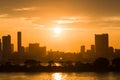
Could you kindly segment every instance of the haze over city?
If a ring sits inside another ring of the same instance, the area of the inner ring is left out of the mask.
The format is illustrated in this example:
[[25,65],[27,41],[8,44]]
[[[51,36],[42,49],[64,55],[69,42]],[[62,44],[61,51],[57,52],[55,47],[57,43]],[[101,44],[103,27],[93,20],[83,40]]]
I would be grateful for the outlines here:
[[64,51],[69,52],[79,52],[80,50],[80,46],[85,44],[86,48],[90,48],[91,43],[92,44],[96,44],[94,42],[94,35],[100,33],[108,33],[109,35],[109,40],[110,46],[112,46],[115,48],[120,48],[120,43],[119,39],[120,31],[119,33],[120,27],[120,11],[119,9],[120,5],[120,1],[118,0],[70,0],[0,0],[0,37],[7,34],[5,33],[11,34],[12,38],[12,43],[16,44],[15,45],[15,50],[17,50],[17,45],[16,38],[17,40],[16,33],[17,31],[21,31],[24,35],[22,37],[22,45],[27,47],[30,42],[35,42],[40,43],[41,46],[47,46],[47,50],[53,49],[54,50]]

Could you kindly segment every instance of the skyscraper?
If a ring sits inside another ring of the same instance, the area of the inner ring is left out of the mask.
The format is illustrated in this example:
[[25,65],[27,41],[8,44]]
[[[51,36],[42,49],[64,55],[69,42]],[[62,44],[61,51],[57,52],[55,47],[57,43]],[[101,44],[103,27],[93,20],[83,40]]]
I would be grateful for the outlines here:
[[31,57],[31,58],[35,59],[40,60],[44,57],[46,56],[46,47],[41,47],[40,48],[39,43],[30,43],[29,46],[29,53]]
[[11,36],[9,35],[7,36],[3,36],[2,39],[2,52],[4,57],[6,57],[10,55],[11,53]]
[[2,50],[2,45],[1,40],[0,38],[0,54]]
[[85,53],[85,46],[83,46],[85,45],[81,46],[81,53]]
[[97,56],[96,54],[96,56],[101,57],[107,57],[108,55],[109,42],[108,39],[108,34],[98,34],[100,35],[95,35],[95,47]]
[[94,53],[95,51],[95,46],[93,45],[91,45],[91,52]]
[[21,41],[22,40],[21,37],[21,32],[17,32],[17,43],[18,53],[22,52],[21,51],[22,46]]

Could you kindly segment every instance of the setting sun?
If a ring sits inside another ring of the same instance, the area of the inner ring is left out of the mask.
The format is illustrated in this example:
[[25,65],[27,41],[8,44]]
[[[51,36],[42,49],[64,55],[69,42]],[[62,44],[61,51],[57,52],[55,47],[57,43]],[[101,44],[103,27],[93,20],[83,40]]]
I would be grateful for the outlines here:
[[58,27],[54,28],[55,35],[56,34],[60,34],[62,31],[63,30],[59,27]]

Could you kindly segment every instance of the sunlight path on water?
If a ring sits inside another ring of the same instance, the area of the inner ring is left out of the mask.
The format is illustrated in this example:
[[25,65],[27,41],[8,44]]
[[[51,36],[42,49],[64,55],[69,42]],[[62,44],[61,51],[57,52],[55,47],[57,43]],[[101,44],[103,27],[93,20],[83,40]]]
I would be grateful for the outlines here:
[[70,73],[66,72],[68,73],[58,72],[54,72],[56,73],[50,72],[51,73],[47,72],[43,72],[41,73],[0,73],[0,80],[119,80],[120,78],[120,73],[116,73],[110,72],[106,73],[102,73],[88,72],[74,73]]

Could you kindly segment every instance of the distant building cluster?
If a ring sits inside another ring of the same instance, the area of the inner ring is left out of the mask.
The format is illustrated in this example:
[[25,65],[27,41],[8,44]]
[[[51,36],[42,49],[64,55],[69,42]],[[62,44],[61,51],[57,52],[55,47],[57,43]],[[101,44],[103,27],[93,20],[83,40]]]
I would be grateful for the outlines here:
[[52,61],[50,60],[59,61],[76,61],[91,62],[95,60],[96,59],[101,57],[106,58],[110,60],[112,60],[112,59],[120,57],[120,49],[114,49],[114,48],[109,46],[109,38],[108,34],[95,34],[95,44],[93,45],[91,45],[91,49],[90,50],[86,50],[84,45],[83,44],[80,48],[80,52],[78,53],[72,53],[68,52],[68,53],[57,51],[53,51],[51,50],[47,52],[46,49],[46,47],[42,47],[38,44],[40,43],[29,43],[29,46],[25,48],[26,47],[22,46],[22,34],[21,32],[17,32],[17,52],[14,52],[14,44],[11,43],[11,37],[10,35],[4,36],[2,36],[2,39],[0,41],[0,61],[4,63],[5,62],[10,62],[8,61],[15,63],[21,63],[25,61],[25,60],[32,59],[42,61]]
[[95,34],[95,45],[91,45],[91,49],[86,51],[85,48],[84,44],[83,46],[82,44],[80,54],[85,58],[90,60],[93,59],[100,58],[101,57],[106,58],[110,60],[111,60],[120,56],[120,49],[114,49],[114,48],[109,46],[109,38],[108,34]]
[[17,32],[17,52],[14,52],[14,44],[11,43],[11,36],[10,35],[4,36],[2,36],[2,40],[0,40],[0,61],[3,62],[13,61],[14,62],[22,62],[26,60],[27,59],[34,59],[39,60],[45,57],[46,55],[46,47],[41,47],[40,48],[39,43],[29,43],[29,46],[26,48],[22,46],[22,33],[21,32]]

